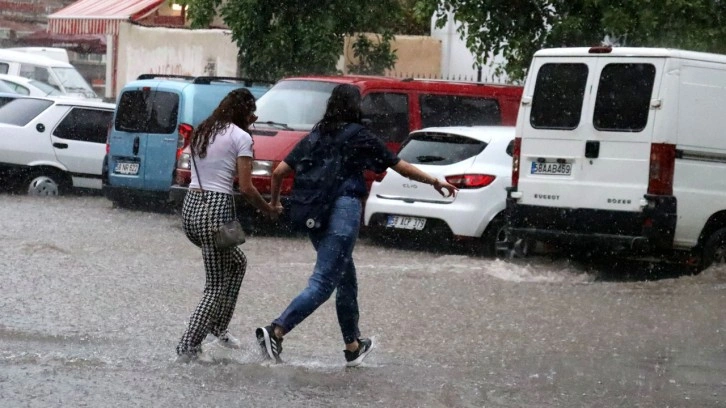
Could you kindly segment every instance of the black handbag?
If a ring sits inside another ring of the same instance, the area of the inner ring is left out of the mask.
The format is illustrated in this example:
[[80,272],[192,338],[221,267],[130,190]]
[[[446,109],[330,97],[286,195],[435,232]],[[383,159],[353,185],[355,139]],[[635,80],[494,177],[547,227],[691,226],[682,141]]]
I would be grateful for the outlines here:
[[[217,229],[214,233],[214,242],[216,247],[220,249],[227,249],[235,247],[245,243],[246,239],[246,235],[240,223],[237,218],[236,205],[234,198],[234,194],[231,194],[232,203],[234,216],[233,220],[227,222],[217,227]],[[194,157],[194,152],[192,147],[191,155],[195,170],[202,194],[202,198],[207,210],[207,215],[209,215],[209,210],[201,180]]]

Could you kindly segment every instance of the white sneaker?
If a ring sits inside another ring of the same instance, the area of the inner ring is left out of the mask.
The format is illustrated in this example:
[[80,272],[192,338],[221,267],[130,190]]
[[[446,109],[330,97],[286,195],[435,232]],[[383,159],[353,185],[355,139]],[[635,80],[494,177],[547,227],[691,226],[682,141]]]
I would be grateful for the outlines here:
[[241,341],[236,338],[227,332],[225,333],[218,337],[217,341],[219,345],[227,348],[234,349],[241,349]]
[[185,353],[177,356],[176,361],[178,363],[187,364],[192,362],[205,363],[210,364],[215,362],[214,357],[207,351],[201,349],[195,352]]

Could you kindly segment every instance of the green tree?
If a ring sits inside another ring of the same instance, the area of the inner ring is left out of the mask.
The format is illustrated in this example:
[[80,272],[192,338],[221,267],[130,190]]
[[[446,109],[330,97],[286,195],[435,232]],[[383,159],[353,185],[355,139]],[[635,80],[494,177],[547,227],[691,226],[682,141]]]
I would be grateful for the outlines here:
[[719,0],[478,0],[419,0],[415,6],[419,14],[436,13],[440,27],[447,23],[447,12],[452,12],[456,21],[463,23],[459,32],[471,52],[477,56],[477,64],[486,64],[492,54],[501,53],[507,61],[505,70],[512,79],[523,79],[534,52],[540,48],[599,45],[607,37],[615,41],[615,45],[632,46],[667,47],[721,53],[726,52],[726,26],[724,22],[726,15],[726,1]]
[[[401,16],[401,6],[399,0],[385,0],[352,2],[340,0],[321,0],[314,2],[302,0],[182,0],[187,6],[187,11],[193,27],[207,27],[215,15],[220,15],[225,23],[231,30],[233,39],[240,49],[240,68],[245,75],[261,79],[277,80],[283,76],[305,74],[329,74],[336,72],[336,64],[341,54],[345,35],[363,32],[386,32],[385,27]],[[383,60],[391,59],[383,50],[388,49],[388,53],[393,53],[388,42],[392,36],[386,35],[386,41],[370,45],[374,59],[382,55]]]

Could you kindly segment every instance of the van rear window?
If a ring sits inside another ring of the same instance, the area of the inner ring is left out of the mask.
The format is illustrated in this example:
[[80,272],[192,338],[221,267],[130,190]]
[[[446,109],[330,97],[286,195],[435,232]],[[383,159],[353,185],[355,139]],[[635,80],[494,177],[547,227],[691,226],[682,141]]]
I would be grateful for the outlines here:
[[588,73],[587,65],[579,63],[550,63],[542,65],[539,70],[536,81],[531,110],[530,121],[531,126],[535,128],[564,129],[574,129],[578,126],[580,121]]
[[652,64],[636,63],[613,63],[605,66],[602,71],[598,88],[593,120],[593,125],[597,130],[608,131],[639,132],[643,130],[647,123],[655,75],[655,68]]
[[496,125],[501,124],[501,114],[499,105],[496,99],[487,98],[447,95],[423,95],[420,97],[421,111],[422,127],[455,126]]
[[171,92],[155,91],[131,90],[123,93],[118,104],[116,117],[114,126],[116,130],[128,132],[166,134],[172,133],[176,130],[179,100],[178,94]]
[[413,164],[440,165],[448,165],[462,161],[477,155],[483,151],[487,145],[486,143],[478,140],[463,136],[444,133],[430,132],[424,132],[420,133],[415,133],[410,137],[402,148],[398,155],[402,159]]

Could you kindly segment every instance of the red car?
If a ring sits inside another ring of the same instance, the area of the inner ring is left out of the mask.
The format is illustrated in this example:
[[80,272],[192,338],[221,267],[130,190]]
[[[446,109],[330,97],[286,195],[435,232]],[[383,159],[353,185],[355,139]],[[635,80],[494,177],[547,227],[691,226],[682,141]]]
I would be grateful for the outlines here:
[[[275,167],[322,117],[332,89],[339,84],[346,83],[359,87],[362,97],[363,122],[374,132],[381,137],[391,150],[398,152],[401,144],[411,131],[427,127],[442,126],[515,125],[523,87],[510,85],[502,85],[366,76],[311,76],[286,78],[278,82],[257,101],[257,114],[259,118],[252,131],[254,142],[255,160],[253,166],[253,183],[263,196],[269,196],[271,174]],[[171,188],[170,199],[180,206],[183,201],[191,177],[189,154],[181,154],[177,163],[175,184]],[[292,182],[291,177],[282,184],[282,199],[291,192]],[[376,175],[368,174],[369,186]]]

